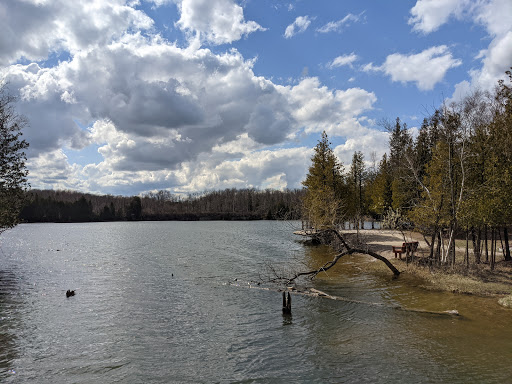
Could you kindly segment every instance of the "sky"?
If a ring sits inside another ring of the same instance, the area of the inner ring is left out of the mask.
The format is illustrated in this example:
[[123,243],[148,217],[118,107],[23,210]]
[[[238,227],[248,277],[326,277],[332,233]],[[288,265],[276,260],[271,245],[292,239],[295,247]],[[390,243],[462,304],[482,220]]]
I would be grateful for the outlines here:
[[3,0],[0,4],[0,80],[18,100],[15,108],[29,120],[23,136],[29,143],[27,165],[31,187],[43,189],[66,189],[100,194],[135,195],[163,189],[180,195],[229,188],[300,188],[311,163],[313,149],[325,129],[340,160],[348,170],[354,151],[362,151],[369,167],[388,150],[388,135],[381,123],[399,118],[414,132],[428,115],[445,101],[457,101],[476,89],[492,90],[512,64],[512,0],[419,0],[415,1],[319,0]]

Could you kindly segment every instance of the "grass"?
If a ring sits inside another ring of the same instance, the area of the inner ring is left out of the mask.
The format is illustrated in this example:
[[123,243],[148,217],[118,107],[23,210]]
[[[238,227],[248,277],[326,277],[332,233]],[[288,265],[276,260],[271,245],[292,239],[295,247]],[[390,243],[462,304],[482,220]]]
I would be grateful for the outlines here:
[[[457,239],[455,243],[456,247],[456,261],[455,266],[444,266],[431,268],[421,263],[408,263],[399,259],[395,266],[400,270],[420,278],[425,282],[424,287],[432,290],[445,291],[482,296],[497,296],[510,295],[512,291],[512,262],[505,262],[502,257],[502,253],[498,251],[496,256],[497,260],[494,270],[491,270],[489,263],[483,262],[477,265],[473,263],[473,254],[471,241],[469,245],[469,250],[470,266],[465,266],[465,253],[466,241]],[[410,233],[409,236],[420,240],[420,235]],[[420,259],[426,260],[427,254],[420,254]],[[481,256],[485,259],[485,255]]]
[[482,296],[498,296],[510,294],[512,291],[512,272],[510,266],[506,267],[498,268],[492,273],[489,267],[485,265],[478,266],[468,270],[460,268],[453,268],[449,267],[433,269],[428,267],[410,263],[408,265],[403,261],[399,261],[396,266],[402,271],[422,279],[424,282],[423,287],[432,290],[444,291]]

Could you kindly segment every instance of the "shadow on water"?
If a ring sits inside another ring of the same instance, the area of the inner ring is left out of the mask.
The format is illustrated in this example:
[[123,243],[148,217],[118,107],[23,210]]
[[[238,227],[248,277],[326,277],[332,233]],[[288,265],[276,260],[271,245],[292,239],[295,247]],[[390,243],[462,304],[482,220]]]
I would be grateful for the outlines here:
[[8,377],[15,373],[13,369],[12,362],[17,358],[16,339],[15,329],[17,328],[17,322],[15,309],[18,304],[16,298],[19,292],[15,274],[9,271],[4,271],[0,270],[0,380]]

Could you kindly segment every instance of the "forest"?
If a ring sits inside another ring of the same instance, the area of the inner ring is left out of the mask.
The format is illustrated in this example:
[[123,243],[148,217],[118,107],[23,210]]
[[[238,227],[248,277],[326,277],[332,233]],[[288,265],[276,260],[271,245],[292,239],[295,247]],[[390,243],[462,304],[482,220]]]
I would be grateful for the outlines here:
[[[333,153],[325,131],[315,150],[311,167],[304,183],[306,190],[303,211],[312,228],[332,228],[348,220],[357,227],[365,217],[380,218],[384,227],[402,230],[413,230],[422,234],[429,247],[429,260],[431,264],[453,265],[459,263],[466,266],[487,262],[493,270],[500,252],[504,259],[510,261],[509,231],[512,220],[512,85],[512,74],[507,70],[508,82],[500,81],[493,92],[475,91],[458,102],[443,105],[424,119],[416,133],[411,130],[397,118],[395,122],[381,122],[389,133],[389,150],[378,163],[373,158],[368,167],[362,152],[355,152],[347,172]],[[456,259],[456,241],[465,243],[464,259]]]
[[299,219],[301,215],[301,199],[304,192],[300,190],[283,190],[230,189],[192,194],[184,197],[162,190],[145,194],[141,197],[137,196],[128,197],[120,196],[85,194],[79,192],[69,191],[39,190],[33,189],[27,192],[26,201],[20,213],[20,220],[24,222],[78,222],[101,221],[142,220],[248,220],[271,219]]

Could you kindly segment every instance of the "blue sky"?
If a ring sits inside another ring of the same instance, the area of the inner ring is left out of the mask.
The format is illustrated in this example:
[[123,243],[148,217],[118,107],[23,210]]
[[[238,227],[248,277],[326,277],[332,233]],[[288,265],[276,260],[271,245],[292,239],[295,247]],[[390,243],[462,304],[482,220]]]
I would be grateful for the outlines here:
[[165,188],[178,194],[228,188],[299,188],[308,168],[313,148],[324,129],[328,133],[338,157],[348,168],[353,151],[362,150],[368,165],[387,151],[387,134],[377,122],[398,117],[413,130],[444,101],[457,101],[475,89],[491,90],[512,64],[512,4],[511,0],[324,1],[228,0],[73,0],[8,0],[0,4],[0,78],[19,99],[16,109],[30,120],[23,134],[30,144],[27,163],[32,187],[132,195]]

